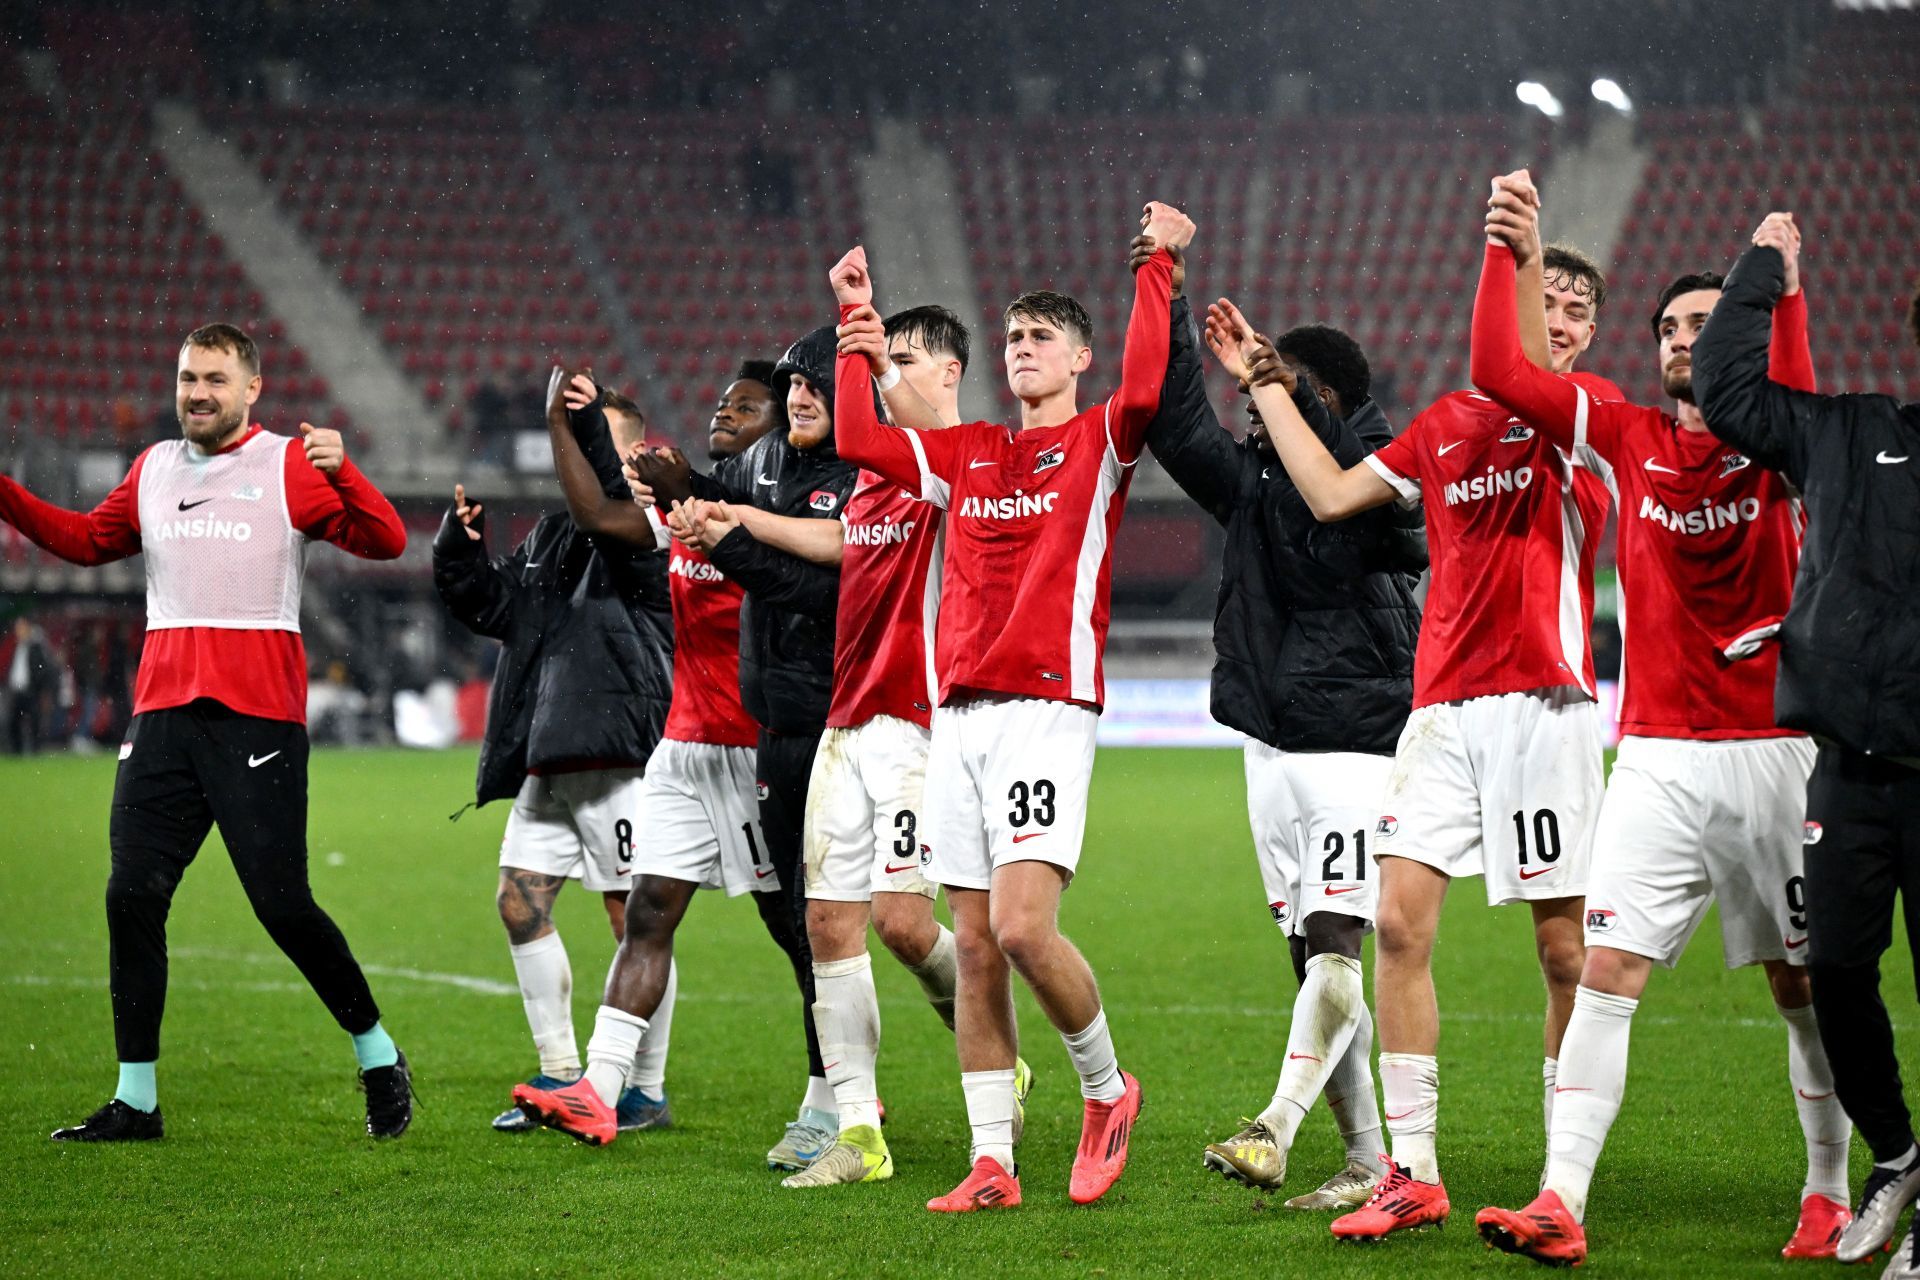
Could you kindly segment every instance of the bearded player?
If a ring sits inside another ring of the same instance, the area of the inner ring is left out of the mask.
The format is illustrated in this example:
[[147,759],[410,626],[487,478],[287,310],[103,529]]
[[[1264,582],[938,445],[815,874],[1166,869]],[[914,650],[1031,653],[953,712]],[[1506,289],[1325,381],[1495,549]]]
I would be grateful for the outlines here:
[[[876,351],[843,351],[842,455],[949,511],[935,662],[940,702],[933,714],[926,799],[930,878],[947,887],[959,950],[957,1039],[972,1140],[972,1169],[954,1191],[927,1204],[936,1213],[1013,1207],[1022,1195],[1012,1155],[1018,1054],[1009,978],[1018,969],[1062,1038],[1079,1076],[1085,1107],[1069,1196],[1082,1205],[1100,1199],[1123,1174],[1142,1096],[1138,1080],[1120,1068],[1092,971],[1058,927],[1059,901],[1079,862],[1103,682],[1100,662],[1109,612],[1111,545],[1148,425],[1156,413],[1168,355],[1170,251],[1190,242],[1194,224],[1176,209],[1153,202],[1141,219],[1158,250],[1139,268],[1118,393],[1085,411],[1078,410],[1080,376],[1092,365],[1092,323],[1079,302],[1048,290],[1023,294],[1007,308],[1005,342],[1009,384],[1022,406],[1019,426],[972,422],[943,430],[886,428],[859,391],[883,366]],[[844,319],[873,298],[863,249],[855,248],[830,273]]]
[[0,476],[0,515],[45,550],[75,564],[98,565],[145,553],[148,634],[136,681],[134,716],[120,754],[110,825],[111,868],[106,892],[112,1005],[120,1075],[113,1098],[82,1123],[53,1133],[61,1141],[129,1141],[163,1137],[155,1073],[168,974],[165,927],[175,889],[215,824],[258,919],[351,1037],[366,1100],[366,1132],[377,1138],[400,1136],[411,1122],[410,1068],[384,1029],[368,984],[338,928],[313,899],[307,876],[307,669],[299,622],[301,586],[308,546],[321,539],[366,559],[393,560],[405,549],[406,532],[392,506],[347,458],[340,433],[301,423],[302,441],[267,433],[248,418],[263,389],[259,352],[251,336],[229,324],[211,324],[187,334],[177,364],[176,407],[184,438],[154,445],[137,457],[124,480],[89,514],[54,507]]
[[[1379,870],[1375,987],[1384,1109],[1393,1145],[1387,1173],[1367,1204],[1331,1224],[1336,1239],[1373,1241],[1398,1230],[1440,1224],[1450,1211],[1437,1156],[1439,1019],[1430,959],[1447,890],[1454,877],[1484,874],[1488,904],[1526,903],[1548,996],[1543,1083],[1549,1117],[1560,1047],[1584,955],[1580,929],[1591,834],[1602,794],[1601,745],[1589,638],[1594,558],[1610,499],[1602,479],[1552,444],[1543,432],[1477,393],[1452,392],[1418,416],[1401,435],[1356,465],[1343,467],[1308,427],[1282,385],[1262,377],[1256,363],[1253,393],[1277,454],[1319,521],[1338,521],[1393,501],[1424,502],[1432,573],[1415,660],[1413,712],[1401,736],[1371,850]],[[1530,270],[1522,292],[1543,299],[1547,340],[1530,353],[1604,401],[1621,398],[1609,382],[1570,371],[1592,340],[1605,288],[1599,268],[1573,251],[1555,248]],[[1225,299],[1209,310],[1207,342],[1257,358],[1264,342]]]
[[[1788,1032],[1788,1072],[1809,1157],[1798,1226],[1782,1253],[1789,1258],[1830,1257],[1851,1215],[1846,1205],[1850,1122],[1839,1104],[1811,1004],[1802,858],[1813,743],[1804,733],[1775,727],[1776,633],[1790,603],[1803,523],[1798,497],[1778,473],[1753,463],[1712,434],[1692,397],[1690,352],[1720,294],[1721,276],[1683,275],[1664,289],[1651,321],[1664,388],[1676,410],[1591,401],[1581,387],[1529,365],[1522,354],[1513,284],[1516,269],[1539,255],[1538,197],[1524,174],[1497,181],[1473,326],[1472,374],[1475,385],[1570,451],[1590,449],[1612,466],[1621,506],[1618,559],[1622,601],[1621,743],[1597,827],[1585,926],[1586,960],[1565,1040],[1543,1189],[1524,1210],[1484,1209],[1475,1220],[1483,1237],[1498,1247],[1553,1264],[1576,1264],[1586,1257],[1584,1218],[1594,1168],[1624,1093],[1630,1023],[1655,963],[1671,968],[1716,900],[1727,965],[1761,965]],[[1798,235],[1788,215],[1775,214],[1760,232],[1786,262],[1786,295],[1774,313],[1770,376],[1790,388],[1815,389],[1798,268]]]

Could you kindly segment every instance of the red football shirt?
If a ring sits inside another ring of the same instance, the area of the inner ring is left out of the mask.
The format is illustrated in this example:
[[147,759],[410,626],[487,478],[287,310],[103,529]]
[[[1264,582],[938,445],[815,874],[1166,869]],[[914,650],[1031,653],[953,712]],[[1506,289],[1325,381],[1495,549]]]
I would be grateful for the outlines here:
[[744,592],[699,552],[673,540],[669,549],[670,600],[675,629],[674,688],[663,736],[678,741],[753,748],[758,742],[759,725],[742,705],[739,689],[740,613]]
[[845,532],[837,610],[832,700],[826,722],[829,727],[854,727],[882,714],[928,727],[935,694],[933,643],[940,598],[939,562],[943,511],[872,471],[862,470],[842,515]]
[[[1620,721],[1627,734],[1706,740],[1800,735],[1776,727],[1773,702],[1778,648],[1769,644],[1790,604],[1803,524],[1798,499],[1778,474],[1757,465],[1710,433],[1683,430],[1675,417],[1661,408],[1592,400],[1580,386],[1527,362],[1517,332],[1513,257],[1504,247],[1488,246],[1473,322],[1473,377],[1485,390],[1566,449],[1590,449],[1610,466],[1620,503],[1618,556],[1623,642]],[[1815,389],[1803,294],[1783,297],[1774,313],[1770,375],[1801,391]]]
[[[1453,391],[1422,412],[1404,432],[1365,460],[1408,501],[1424,500],[1432,576],[1415,657],[1413,706],[1571,685],[1592,697],[1595,689],[1590,645],[1595,557],[1611,498],[1603,480],[1571,459],[1542,432],[1478,393]],[[1618,390],[1601,378],[1569,375],[1599,398],[1619,398]]]
[[836,368],[839,455],[947,510],[941,601],[935,658],[941,703],[968,693],[993,693],[1077,702],[1098,708],[1104,701],[1102,655],[1109,619],[1111,547],[1147,428],[1157,411],[1169,350],[1170,258],[1161,250],[1139,269],[1122,362],[1120,388],[1113,396],[1056,427],[1025,429],[983,422],[926,432],[883,425],[872,409],[869,367],[859,355],[841,355]]
[[[297,630],[182,627],[149,630],[138,666],[133,712],[139,714],[209,698],[244,714],[305,724],[307,675],[304,646]],[[392,505],[348,458],[331,478],[311,466],[300,448],[287,448],[284,474],[289,521],[310,539],[327,541],[365,559],[394,559],[405,550],[406,530]],[[142,547],[137,498],[144,451],[118,486],[90,513],[73,512],[44,502],[5,477],[0,477],[0,515],[45,550],[82,566],[103,564],[139,554]],[[224,452],[242,448],[263,429],[256,424]],[[219,572],[218,562],[209,562],[209,572]]]

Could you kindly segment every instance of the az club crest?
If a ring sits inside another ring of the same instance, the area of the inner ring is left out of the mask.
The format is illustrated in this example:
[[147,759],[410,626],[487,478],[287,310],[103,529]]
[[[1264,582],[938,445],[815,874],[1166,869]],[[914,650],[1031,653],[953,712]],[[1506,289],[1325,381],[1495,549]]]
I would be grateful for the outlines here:
[[1822,824],[1814,821],[1805,821],[1803,843],[1807,846],[1818,844],[1822,839],[1824,832]]
[[1499,443],[1515,443],[1529,440],[1535,435],[1534,430],[1515,418],[1500,439]]
[[826,512],[833,510],[838,501],[838,495],[828,490],[817,490],[812,493],[809,502],[810,507],[815,511]]
[[1064,461],[1064,445],[1056,445],[1045,450],[1037,455],[1033,469],[1035,474],[1060,466]]
[[1270,904],[1270,912],[1276,925],[1284,928],[1287,924],[1290,916],[1290,904],[1285,901],[1277,901]]
[[1614,927],[1617,917],[1614,911],[1602,908],[1596,908],[1587,910],[1586,917],[1586,929],[1593,932],[1609,932]]
[[1727,454],[1723,457],[1720,478],[1724,478],[1751,465],[1751,459],[1745,455],[1736,452]]
[[1379,818],[1375,828],[1375,835],[1381,837],[1390,837],[1397,833],[1397,818],[1390,815],[1385,815]]

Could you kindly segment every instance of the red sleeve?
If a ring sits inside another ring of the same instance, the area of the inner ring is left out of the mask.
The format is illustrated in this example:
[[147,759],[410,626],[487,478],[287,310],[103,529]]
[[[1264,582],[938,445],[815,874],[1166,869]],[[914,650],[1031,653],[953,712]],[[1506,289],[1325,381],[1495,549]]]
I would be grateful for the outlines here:
[[1421,477],[1423,452],[1417,447],[1428,415],[1422,412],[1406,428],[1369,456],[1366,463],[1377,470],[1382,467],[1401,479],[1418,483]]
[[[1529,362],[1519,337],[1515,258],[1508,246],[1488,243],[1473,312],[1470,352],[1470,378],[1476,388],[1569,452],[1579,443],[1587,397],[1576,385]],[[1603,455],[1609,449],[1595,442]]]
[[144,451],[134,462],[127,475],[95,509],[85,514],[46,503],[8,477],[0,476],[0,516],[43,549],[69,562],[90,566],[116,561],[140,553],[142,546],[138,525],[137,498],[139,478],[145,456]]
[[291,441],[286,447],[285,477],[289,516],[294,526],[311,538],[327,541],[359,557],[372,560],[396,559],[406,548],[406,528],[388,499],[361,473],[349,457],[330,478],[308,463],[298,441]]
[[[876,414],[871,371],[863,355],[843,353],[837,357],[835,372],[835,449],[842,459],[865,468],[939,506],[945,507],[945,496],[958,468],[956,457],[959,433],[953,431],[927,432],[882,423]],[[854,307],[843,304],[839,315],[843,322]]]
[[1167,251],[1160,248],[1135,274],[1135,298],[1128,324],[1122,363],[1120,387],[1110,401],[1110,438],[1123,461],[1130,462],[1139,457],[1148,428],[1157,415],[1170,352],[1170,313],[1172,261]]
[[1794,390],[1816,392],[1816,377],[1809,346],[1807,309],[1804,287],[1799,293],[1782,296],[1773,310],[1769,355],[1769,379]]

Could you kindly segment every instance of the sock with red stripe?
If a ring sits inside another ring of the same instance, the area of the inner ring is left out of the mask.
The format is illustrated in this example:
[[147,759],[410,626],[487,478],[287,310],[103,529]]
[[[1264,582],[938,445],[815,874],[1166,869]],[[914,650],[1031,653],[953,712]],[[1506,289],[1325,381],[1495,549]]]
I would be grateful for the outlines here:
[[1818,1194],[1842,1204],[1848,1204],[1848,1166],[1852,1126],[1835,1094],[1832,1071],[1820,1039],[1812,1005],[1795,1008],[1776,1006],[1789,1028],[1789,1077],[1808,1154],[1808,1174],[1800,1197]]
[[1579,986],[1576,991],[1574,1009],[1561,1045],[1544,1190],[1556,1191],[1574,1219],[1583,1220],[1594,1170],[1623,1098],[1631,1023],[1638,1000]]
[[1270,1105],[1259,1114],[1287,1148],[1291,1146],[1301,1121],[1324,1089],[1352,1039],[1359,1020],[1366,1015],[1363,978],[1359,960],[1341,955],[1325,953],[1312,956],[1305,963],[1305,974],[1291,1019],[1284,1063]]
[[813,1008],[827,1078],[833,1090],[841,1133],[862,1125],[879,1127],[876,1074],[881,1022],[870,957],[865,951],[849,959],[813,962],[816,996]]
[[1392,1138],[1392,1156],[1396,1164],[1405,1167],[1415,1180],[1431,1183],[1439,1182],[1436,1145],[1438,1101],[1436,1056],[1382,1052],[1379,1063],[1387,1126]]
[[1103,1008],[1089,1024],[1076,1033],[1060,1033],[1071,1060],[1080,1077],[1083,1097],[1091,1101],[1114,1102],[1124,1094],[1125,1089]]

